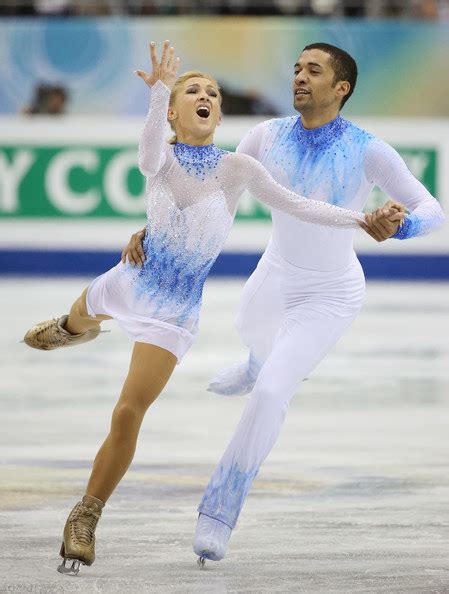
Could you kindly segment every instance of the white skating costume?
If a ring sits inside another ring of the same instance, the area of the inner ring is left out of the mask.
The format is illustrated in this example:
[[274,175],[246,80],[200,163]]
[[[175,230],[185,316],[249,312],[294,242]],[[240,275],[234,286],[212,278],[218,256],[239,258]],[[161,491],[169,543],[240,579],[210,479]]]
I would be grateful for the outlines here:
[[213,145],[196,147],[179,143],[170,146],[164,139],[170,90],[159,80],[151,89],[150,107],[139,146],[139,168],[146,177],[146,192],[148,223],[144,242],[145,262],[141,269],[121,263],[94,280],[88,288],[87,303],[89,315],[105,314],[115,318],[122,328],[133,340],[157,345],[171,352],[180,360],[191,345],[197,331],[199,313],[204,282],[230,230],[240,196],[246,187],[260,200],[269,206],[280,209],[305,221],[338,227],[355,228],[364,215],[327,204],[300,197],[276,183],[259,162],[247,155],[231,153],[219,149]]
[[[199,507],[201,513],[234,527],[253,479],[277,439],[290,401],[298,387],[335,344],[357,315],[364,299],[364,275],[352,247],[353,231],[349,229],[333,229],[304,224],[285,213],[272,209],[273,231],[271,240],[255,271],[243,289],[237,323],[238,331],[251,352],[249,362],[221,374],[211,385],[212,391],[234,393],[252,391],[236,430],[207,487]],[[301,118],[297,116],[264,122],[248,133],[237,149],[258,159],[279,183],[299,194],[356,210],[362,210],[372,187],[377,184],[393,198],[405,204],[411,212],[395,236],[400,239],[421,235],[437,228],[445,220],[440,206],[420,182],[414,178],[399,155],[387,144],[339,116],[320,128],[308,130],[302,126]]]

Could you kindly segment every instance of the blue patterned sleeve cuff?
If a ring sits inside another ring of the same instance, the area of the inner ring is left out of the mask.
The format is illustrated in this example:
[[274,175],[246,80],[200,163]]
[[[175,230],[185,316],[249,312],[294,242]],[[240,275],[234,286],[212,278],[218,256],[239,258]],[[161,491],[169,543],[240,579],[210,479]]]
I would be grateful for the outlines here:
[[399,227],[395,234],[390,237],[401,240],[410,238],[417,235],[419,232],[419,221],[413,215],[405,216],[402,226]]

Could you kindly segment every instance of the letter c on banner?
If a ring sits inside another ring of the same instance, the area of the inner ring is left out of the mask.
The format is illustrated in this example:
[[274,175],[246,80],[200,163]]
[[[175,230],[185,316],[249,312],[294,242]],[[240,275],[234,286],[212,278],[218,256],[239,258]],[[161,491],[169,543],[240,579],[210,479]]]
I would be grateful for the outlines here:
[[82,167],[88,171],[92,171],[98,167],[98,156],[94,150],[87,149],[83,150],[66,150],[55,156],[52,160],[48,168],[45,180],[46,191],[51,202],[55,206],[63,212],[68,214],[79,215],[87,214],[96,208],[100,202],[101,196],[99,191],[92,189],[82,193],[72,191],[69,186],[68,179],[69,171],[75,167]]
[[117,211],[122,214],[131,215],[143,215],[145,212],[145,204],[144,193],[140,196],[134,196],[130,194],[127,185],[127,176],[131,168],[136,167],[136,151],[134,150],[121,152],[111,159],[105,171],[105,176],[104,180],[106,197],[110,205]]

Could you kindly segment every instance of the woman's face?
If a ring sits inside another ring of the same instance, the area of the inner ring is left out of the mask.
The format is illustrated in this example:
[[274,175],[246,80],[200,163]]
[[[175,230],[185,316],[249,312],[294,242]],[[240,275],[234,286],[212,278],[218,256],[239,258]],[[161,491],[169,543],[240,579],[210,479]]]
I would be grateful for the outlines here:
[[216,126],[220,123],[221,117],[221,110],[219,93],[217,88],[209,79],[198,77],[194,77],[184,81],[176,93],[174,102],[169,110],[168,115],[169,119],[174,125],[178,140],[184,139],[201,141],[213,137]]

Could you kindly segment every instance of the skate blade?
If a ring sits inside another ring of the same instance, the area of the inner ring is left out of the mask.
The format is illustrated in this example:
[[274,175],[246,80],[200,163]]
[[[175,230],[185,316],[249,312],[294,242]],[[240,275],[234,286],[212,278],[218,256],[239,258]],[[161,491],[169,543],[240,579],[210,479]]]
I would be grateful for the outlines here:
[[202,556],[197,559],[197,565],[198,565],[200,569],[204,569],[206,561],[206,557],[205,557]]
[[[62,574],[70,575],[74,576],[78,575],[80,569],[81,561],[76,559],[64,558],[63,562],[57,567],[57,571]],[[68,562],[70,566],[66,566],[66,562]]]
[[[99,332],[101,333],[99,334],[105,333],[109,333],[112,331],[110,330],[103,330]],[[20,340],[19,343],[20,344],[24,343],[26,344],[24,340]],[[40,350],[52,350],[50,349],[37,349]],[[31,347],[34,348],[36,347]]]

